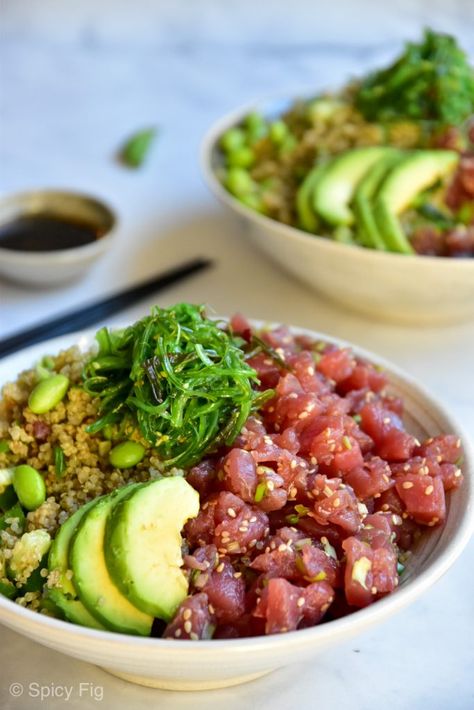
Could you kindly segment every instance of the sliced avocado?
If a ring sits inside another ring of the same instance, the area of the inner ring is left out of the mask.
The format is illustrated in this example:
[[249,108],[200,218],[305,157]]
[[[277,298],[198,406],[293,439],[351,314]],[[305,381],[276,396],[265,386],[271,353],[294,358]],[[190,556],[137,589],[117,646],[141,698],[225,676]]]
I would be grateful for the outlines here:
[[106,630],[106,627],[101,624],[86,608],[79,600],[71,599],[58,589],[50,589],[47,594],[47,599],[51,600],[57,609],[59,609],[67,620],[78,625],[101,630]]
[[304,230],[312,233],[316,233],[318,226],[318,219],[313,207],[313,197],[314,189],[324,173],[326,167],[326,163],[316,166],[308,173],[299,188],[296,195],[296,208],[300,224]]
[[188,593],[188,582],[182,570],[181,530],[187,520],[197,515],[199,511],[199,494],[181,476],[173,476],[154,481],[138,489],[118,503],[114,508],[107,525],[105,552],[107,565],[112,578],[122,592],[133,604],[144,612],[167,621],[171,619],[177,608]]
[[408,208],[417,195],[453,171],[459,160],[459,154],[454,151],[442,150],[425,150],[416,152],[401,160],[389,173],[383,182],[374,203],[374,214],[379,231],[387,247],[391,251],[409,254],[414,253],[412,248],[398,220],[398,215]]
[[400,150],[387,148],[385,154],[367,172],[358,185],[353,198],[353,209],[356,219],[358,236],[361,244],[367,247],[382,250],[386,249],[384,242],[378,230],[373,211],[372,201],[381,183],[388,172],[404,155]]
[[[73,573],[73,582],[80,600],[87,610],[106,627],[117,632],[147,636],[150,635],[153,618],[138,609],[120,592],[111,579],[105,562],[104,551],[104,542],[107,519],[114,505],[131,493],[136,486],[127,486],[98,500],[84,515],[71,542],[69,560]],[[139,556],[140,552],[138,547],[134,552]]]
[[76,597],[76,591],[71,579],[68,578],[67,573],[69,569],[69,546],[79,524],[85,514],[98,500],[94,500],[82,506],[62,524],[51,546],[48,561],[48,569],[51,571],[57,570],[61,573],[60,588],[62,592],[73,597]]
[[358,183],[367,172],[387,151],[387,147],[376,147],[357,148],[346,152],[332,159],[321,179],[317,182],[313,195],[313,202],[314,210],[328,223],[333,226],[345,225],[349,226],[354,222],[354,216],[349,206]]

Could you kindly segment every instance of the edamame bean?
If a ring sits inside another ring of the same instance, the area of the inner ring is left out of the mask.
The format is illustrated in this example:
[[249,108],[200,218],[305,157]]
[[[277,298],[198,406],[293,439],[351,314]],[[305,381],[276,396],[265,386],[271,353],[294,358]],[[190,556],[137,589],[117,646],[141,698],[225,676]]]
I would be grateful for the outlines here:
[[44,503],[46,499],[46,488],[44,480],[40,473],[35,469],[28,465],[20,465],[15,468],[13,476],[13,487],[20,502],[23,507],[30,511],[34,511]]
[[240,148],[229,153],[228,157],[228,161],[229,165],[234,166],[245,168],[249,167],[253,164],[255,160],[255,156],[254,151],[250,148],[245,146]]
[[247,194],[238,198],[240,202],[241,202],[252,209],[264,213],[265,211],[265,206],[261,198],[258,194]]
[[143,458],[145,454],[145,448],[140,443],[133,441],[126,441],[117,445],[110,451],[109,458],[110,463],[116,468],[124,469],[133,467],[139,463]]
[[32,412],[36,414],[42,414],[47,412],[54,408],[64,397],[69,387],[69,380],[65,375],[59,374],[55,374],[48,378],[40,381],[34,388],[30,394],[28,404]]
[[245,145],[246,137],[245,132],[240,128],[231,128],[222,135],[220,140],[220,144],[223,150],[229,153],[235,151],[239,149]]
[[233,167],[228,170],[225,182],[227,187],[231,193],[238,197],[254,191],[256,185],[249,173],[245,169],[237,167]]
[[284,139],[280,146],[280,155],[284,155],[289,153],[293,151],[296,147],[298,143],[296,138],[293,134],[289,133]]
[[281,120],[278,120],[273,122],[270,126],[270,137],[273,143],[277,145],[280,145],[288,134],[288,128],[285,122]]
[[266,135],[268,130],[267,125],[263,116],[257,112],[254,112],[247,115],[245,119],[245,125],[247,129],[247,139],[250,144],[255,143]]

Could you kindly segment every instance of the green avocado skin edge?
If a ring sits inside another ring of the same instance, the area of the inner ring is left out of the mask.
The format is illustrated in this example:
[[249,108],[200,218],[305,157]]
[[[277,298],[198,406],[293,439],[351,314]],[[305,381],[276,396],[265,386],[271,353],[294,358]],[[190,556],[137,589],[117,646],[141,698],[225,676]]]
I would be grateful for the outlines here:
[[181,530],[187,520],[199,513],[199,495],[180,475],[149,482],[120,501],[114,508],[107,522],[105,541],[105,556],[108,569],[112,579],[125,597],[140,610],[155,617],[168,621],[173,617],[179,605],[188,594],[188,582],[181,568]]
[[109,575],[105,561],[104,552],[105,531],[107,519],[112,509],[123,497],[131,494],[139,484],[132,484],[116,491],[99,500],[82,519],[71,542],[69,559],[73,575],[73,581],[80,600],[90,614],[108,629],[121,633],[146,636],[150,636],[153,617],[144,613],[135,607],[119,590]]

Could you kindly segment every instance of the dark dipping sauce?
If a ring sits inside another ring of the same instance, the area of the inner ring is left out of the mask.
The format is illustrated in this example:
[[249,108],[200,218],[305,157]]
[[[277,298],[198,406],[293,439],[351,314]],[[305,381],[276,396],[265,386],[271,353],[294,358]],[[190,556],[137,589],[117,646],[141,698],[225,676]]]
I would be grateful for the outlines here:
[[94,242],[102,236],[105,231],[90,223],[64,219],[59,217],[44,215],[21,216],[10,222],[0,225],[0,248],[16,251],[42,252],[63,250],[79,247]]

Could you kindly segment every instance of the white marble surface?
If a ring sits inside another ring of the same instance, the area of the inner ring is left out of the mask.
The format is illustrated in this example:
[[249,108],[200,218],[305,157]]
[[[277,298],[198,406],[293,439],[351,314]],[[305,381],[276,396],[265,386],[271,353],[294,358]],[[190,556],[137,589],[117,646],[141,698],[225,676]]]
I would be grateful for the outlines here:
[[[0,193],[37,186],[70,187],[94,192],[108,199],[120,215],[117,250],[80,282],[60,290],[36,292],[0,282],[0,331],[2,335],[149,275],[193,253],[214,257],[215,269],[169,291],[158,300],[163,305],[186,299],[210,303],[221,314],[239,309],[251,316],[296,323],[349,339],[392,359],[431,388],[474,436],[474,324],[439,329],[389,327],[361,319],[324,302],[272,266],[248,247],[239,228],[225,217],[200,181],[197,154],[200,138],[211,121],[238,104],[265,93],[312,85],[316,88],[335,83],[393,56],[404,37],[415,37],[426,23],[456,33],[474,57],[474,3],[470,0],[402,0],[388,8],[376,0],[325,2],[307,0],[227,3],[210,0],[168,2],[109,0],[68,3],[63,0],[4,0],[0,7]],[[7,709],[112,708],[248,708],[282,710],[299,706],[370,710],[383,706],[398,709],[463,710],[474,705],[472,640],[464,633],[474,624],[474,603],[468,590],[474,587],[474,547],[473,542],[449,574],[422,600],[385,625],[311,663],[289,668],[241,688],[190,695],[140,689],[115,679],[100,670],[59,656],[2,628],[0,650],[0,707]],[[111,156],[126,134],[150,122],[160,125],[160,137],[149,163],[137,174],[116,166]],[[31,682],[54,688],[72,686],[71,699],[50,698],[41,702]],[[152,299],[114,319],[133,319],[144,313]],[[24,684],[24,694],[16,699],[8,691],[14,681]]]

